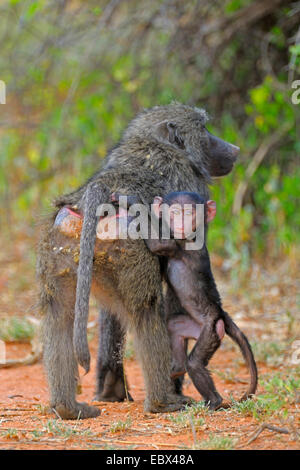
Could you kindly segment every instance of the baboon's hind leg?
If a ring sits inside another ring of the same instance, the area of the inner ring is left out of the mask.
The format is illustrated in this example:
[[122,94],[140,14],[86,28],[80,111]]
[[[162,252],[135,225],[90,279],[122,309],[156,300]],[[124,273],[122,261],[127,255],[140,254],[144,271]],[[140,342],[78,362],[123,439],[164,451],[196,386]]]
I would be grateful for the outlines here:
[[98,401],[115,402],[125,401],[127,397],[130,401],[134,401],[128,391],[128,386],[125,378],[123,366],[123,353],[125,337],[125,332],[118,319],[105,309],[99,310],[99,345],[97,361],[96,394],[94,399]]
[[[182,307],[180,303],[178,298],[174,292],[170,287],[171,286],[166,286],[165,294],[164,299],[164,305],[166,316],[167,322],[171,318],[179,314],[186,314]],[[181,400],[186,402],[187,404],[193,401],[190,397],[183,395],[184,374],[180,376],[173,379],[175,391],[176,395],[177,393],[181,398]],[[181,366],[177,364],[177,360],[173,355],[172,362],[172,369],[179,370]],[[186,341],[185,347],[186,355],[187,357],[187,347],[188,345]]]
[[62,419],[81,419],[95,417],[100,415],[100,410],[85,403],[81,403],[77,402],[75,397],[77,384],[78,372],[78,368],[74,353],[73,344],[73,310],[74,304],[70,305],[68,297],[62,291],[59,300],[52,298],[48,306],[43,322],[44,350],[44,361],[48,378],[50,390],[50,402],[51,406]]
[[215,410],[222,404],[222,398],[216,389],[214,382],[207,368],[208,363],[211,358],[220,345],[221,341],[216,331],[214,320],[207,318],[199,337],[193,349],[187,358],[186,369],[193,383],[204,399],[206,405],[208,405],[210,409]]
[[138,319],[136,318],[133,326],[135,337],[135,343],[142,367],[145,383],[146,393],[146,397],[143,410],[154,413],[176,411],[183,408],[186,403],[185,398],[176,394],[174,384],[171,378],[171,346],[164,316],[158,312],[162,306],[157,305],[148,310],[144,310]]

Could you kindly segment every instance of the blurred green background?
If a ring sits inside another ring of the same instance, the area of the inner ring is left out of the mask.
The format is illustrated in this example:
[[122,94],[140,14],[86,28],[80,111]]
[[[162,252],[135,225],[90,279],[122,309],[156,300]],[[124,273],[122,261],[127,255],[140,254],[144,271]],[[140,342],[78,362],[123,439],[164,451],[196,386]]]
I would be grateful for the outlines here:
[[35,238],[37,218],[48,210],[53,197],[77,187],[98,168],[110,147],[116,144],[128,122],[141,108],[178,101],[204,107],[210,115],[209,130],[241,147],[240,158],[232,174],[215,182],[211,192],[218,205],[218,215],[210,229],[209,241],[211,249],[230,261],[230,266],[246,273],[253,257],[271,258],[283,256],[295,260],[300,230],[300,216],[298,206],[300,169],[297,160],[300,150],[299,104],[292,104],[292,83],[300,77],[300,1],[254,0],[191,1],[171,0],[87,1],[3,0],[0,6],[0,77],[7,85],[6,105],[0,105],[0,212],[2,233],[12,243],[22,235]]

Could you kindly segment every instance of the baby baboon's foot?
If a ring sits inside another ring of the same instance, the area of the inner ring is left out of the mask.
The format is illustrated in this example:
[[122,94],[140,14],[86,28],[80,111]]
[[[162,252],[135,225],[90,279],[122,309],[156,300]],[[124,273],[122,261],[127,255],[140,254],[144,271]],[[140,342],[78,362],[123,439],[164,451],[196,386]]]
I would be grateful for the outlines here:
[[85,403],[76,403],[73,408],[68,408],[62,404],[56,405],[54,408],[58,416],[63,419],[71,419],[69,420],[77,419],[81,419],[94,418],[100,415],[101,411],[97,408],[93,406],[90,406]]
[[232,403],[228,401],[222,401],[221,404],[216,407],[215,410],[226,409],[228,409],[232,407]]
[[94,401],[115,402],[120,402],[124,401],[128,398],[129,401],[133,401],[133,399],[129,392],[126,393],[126,389],[124,383],[124,379],[111,371],[109,371],[106,375],[103,388],[102,390],[98,390],[94,398]]
[[206,407],[207,405],[211,411],[212,409],[213,411],[218,409],[223,401],[222,397],[217,393],[216,393],[215,397],[213,397],[209,400],[205,400]]

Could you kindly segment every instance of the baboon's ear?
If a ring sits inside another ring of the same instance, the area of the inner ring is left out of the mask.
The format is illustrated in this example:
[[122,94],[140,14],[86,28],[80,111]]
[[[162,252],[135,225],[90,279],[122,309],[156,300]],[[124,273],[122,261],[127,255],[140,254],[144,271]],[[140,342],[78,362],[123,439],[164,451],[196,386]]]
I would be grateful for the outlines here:
[[178,146],[178,147],[183,148],[184,146],[184,142],[182,138],[180,137],[179,132],[177,126],[174,122],[168,121],[162,121],[157,125],[156,130],[157,135],[161,141],[162,140],[167,141]]

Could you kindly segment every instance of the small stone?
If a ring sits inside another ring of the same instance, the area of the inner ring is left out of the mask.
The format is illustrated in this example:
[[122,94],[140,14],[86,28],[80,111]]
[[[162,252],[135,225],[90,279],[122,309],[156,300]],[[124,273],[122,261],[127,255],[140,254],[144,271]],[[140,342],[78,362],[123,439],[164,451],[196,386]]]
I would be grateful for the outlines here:
[[270,291],[270,295],[274,297],[278,296],[280,292],[278,287],[276,286],[275,286],[271,288]]

